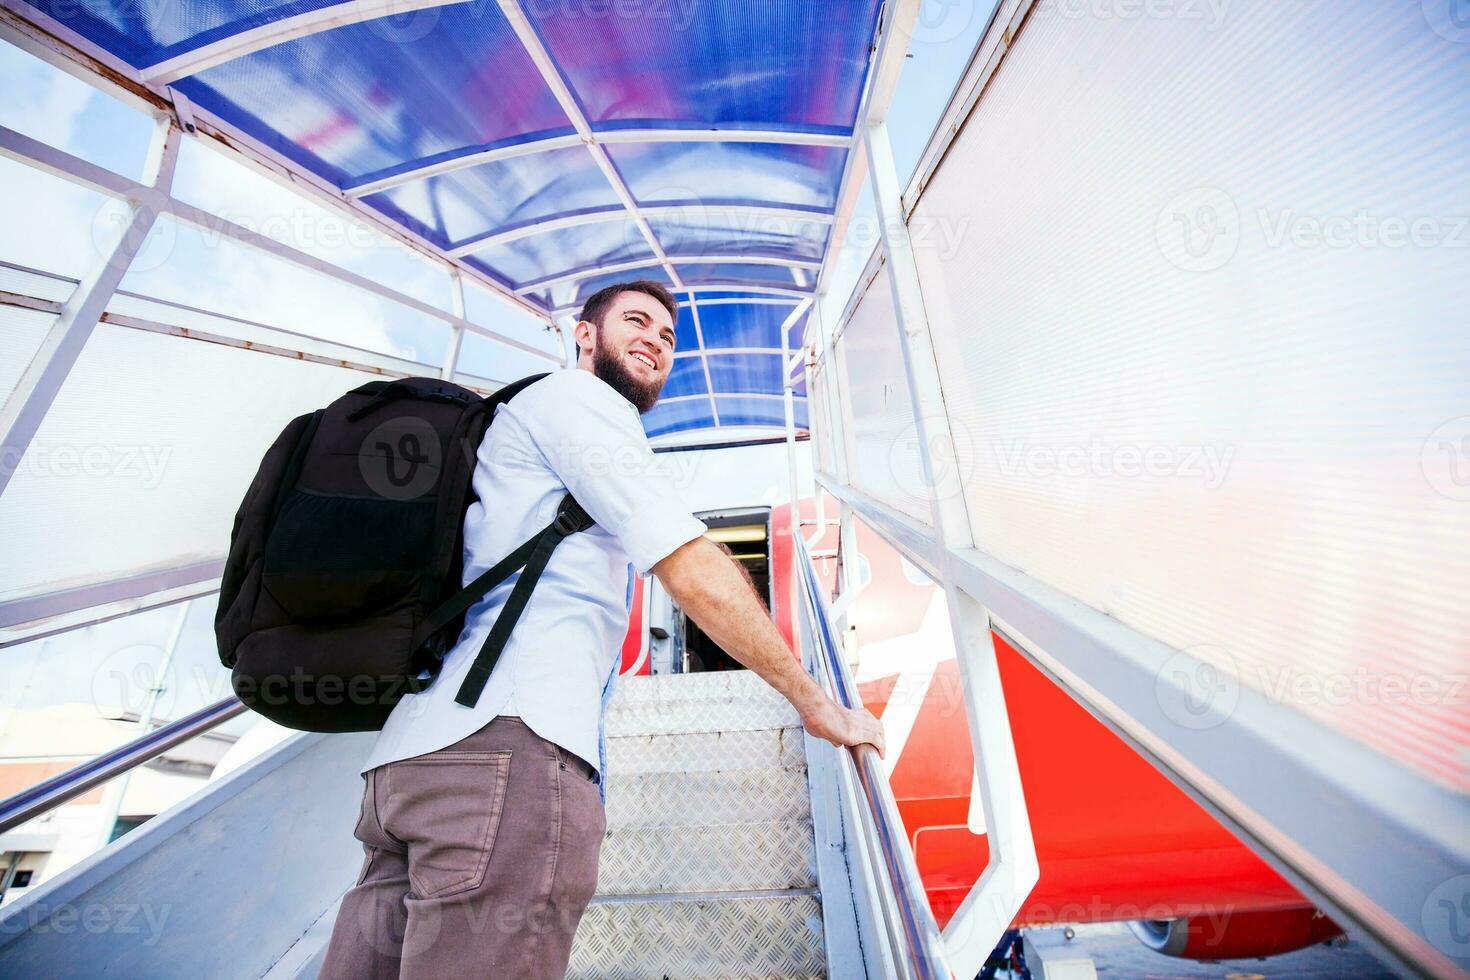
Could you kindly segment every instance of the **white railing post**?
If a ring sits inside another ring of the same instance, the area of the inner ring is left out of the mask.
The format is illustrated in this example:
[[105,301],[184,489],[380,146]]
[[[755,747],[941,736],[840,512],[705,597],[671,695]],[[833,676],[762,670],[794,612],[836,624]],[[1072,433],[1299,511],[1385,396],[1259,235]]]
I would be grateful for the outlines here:
[[140,194],[129,201],[126,221],[69,297],[0,412],[0,495],[4,492],[52,404],[136,254],[142,249],[167,199],[172,183],[182,134],[170,118],[161,117],[157,120],[142,179],[153,194]]
[[458,322],[450,324],[451,330],[444,361],[441,370],[441,376],[443,380],[453,381],[462,344],[464,333],[463,322],[467,319],[466,314],[465,287],[462,274],[456,267],[450,266],[449,271],[451,282],[451,309]]
[[1001,938],[1039,877],[1037,862],[987,609],[957,586],[949,568],[952,549],[973,547],[974,541],[962,486],[962,470],[945,405],[913,247],[904,215],[900,186],[885,123],[878,121],[867,125],[864,142],[893,298],[903,361],[913,403],[915,430],[937,540],[942,580],[948,602],[989,842],[989,864],[944,931],[948,955],[958,977],[974,976]]

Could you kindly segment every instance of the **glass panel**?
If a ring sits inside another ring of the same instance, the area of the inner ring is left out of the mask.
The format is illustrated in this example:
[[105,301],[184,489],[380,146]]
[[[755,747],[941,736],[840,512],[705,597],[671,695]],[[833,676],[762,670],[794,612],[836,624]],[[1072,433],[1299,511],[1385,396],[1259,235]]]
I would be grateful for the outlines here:
[[[0,157],[0,206],[6,218],[0,225],[0,259],[78,280],[92,272],[129,218],[126,204],[11,160]],[[37,234],[36,229],[45,229],[45,234]]]
[[432,7],[406,16],[348,25],[287,42],[216,66],[175,84],[194,101],[271,146],[338,183],[463,148],[496,146],[528,136],[570,133],[572,127],[496,5],[491,3],[462,3]]
[[137,67],[145,66],[279,18],[330,6],[341,0],[214,0],[208,3],[159,3],[154,0],[27,0],[30,4]]
[[582,303],[595,292],[606,286],[634,280],[651,280],[672,288],[672,281],[660,266],[649,266],[625,271],[600,275],[550,286],[527,294],[527,298],[552,310]]
[[865,492],[916,519],[928,523],[930,516],[909,389],[907,383],[887,272],[879,272],[840,337],[839,363],[843,370],[838,391],[846,390],[846,410],[851,412],[848,451],[850,481]]
[[[458,364],[460,370],[483,379],[491,379],[501,385],[526,376],[558,370],[561,365],[537,357],[474,333],[466,333],[462,342]],[[553,345],[555,336],[544,330],[540,339],[529,341],[550,349]],[[505,330],[514,337],[519,331]]]
[[698,308],[706,348],[759,348],[780,349],[782,343],[781,332],[782,325],[791,312],[792,307],[769,305],[707,305],[701,302]]
[[693,209],[676,216],[655,216],[649,218],[650,226],[669,256],[733,255],[753,255],[814,261],[821,259],[830,227],[826,222],[811,219],[755,214],[708,214]]
[[410,183],[362,199],[366,202],[445,248],[499,230],[518,226],[554,215],[602,210],[620,203],[607,180],[585,148],[575,147],[545,151],[485,164]]
[[[716,401],[721,426],[756,425],[784,427],[785,422],[783,399],[728,396],[717,396]],[[806,426],[804,405],[799,402],[793,407],[797,427]]]
[[[680,264],[678,268],[682,280],[689,285],[725,283],[770,286],[807,292],[809,287],[798,285],[790,267],[775,265],[733,264]],[[806,282],[810,282],[810,272],[802,269],[802,274]]]
[[661,402],[642,417],[645,430],[650,438],[664,434],[698,428],[713,426],[710,402],[705,398],[670,403]]
[[[0,305],[0,405],[9,398],[44,339],[49,328],[58,319],[55,315],[18,307]],[[0,467],[8,468],[12,461],[8,458],[0,458]]]
[[30,137],[135,180],[141,179],[154,125],[145,114],[109,96],[99,90],[7,43],[0,45],[0,86],[7,94],[0,102],[0,124]]
[[474,252],[476,260],[493,269],[502,277],[519,286],[532,281],[572,271],[653,257],[653,252],[636,223],[626,220],[614,220],[556,230],[514,240],[503,245]]
[[527,4],[528,15],[591,121],[636,127],[671,120],[702,126],[850,130],[853,125],[877,17],[878,0],[846,4],[838,18],[828,6],[799,0],[760,3],[576,4]]
[[210,310],[428,364],[441,364],[450,329],[443,321],[204,229],[164,216],[158,220],[146,246],[123,279],[123,288],[136,293]]
[[[351,215],[326,208],[196,140],[185,140],[181,147],[173,194],[180,199],[292,248],[396,289],[447,311],[451,308],[449,270],[409,249]],[[206,244],[217,236],[200,232]]]
[[[1034,18],[1022,30],[920,202],[914,220],[978,214],[951,257],[916,249],[953,435],[964,452],[965,498],[982,549],[1138,630],[1211,663],[1229,683],[1253,687],[1447,785],[1470,790],[1462,683],[1470,624],[1470,439],[1465,204],[1470,198],[1470,48],[1416,3],[1305,7],[1283,20],[1277,3],[1235,3],[1227,20]],[[1065,223],[1048,231],[1035,222],[1062,195],[1071,202]]]
[[168,567],[225,555],[236,510],[268,446],[293,417],[321,406],[376,375],[148,332],[98,324],[0,499],[0,540],[5,541],[7,560],[0,567],[0,598],[7,599],[108,580],[147,568]]
[[835,209],[837,189],[847,150],[840,148],[756,143],[705,142],[609,144],[606,149],[638,204],[777,204],[823,210]]
[[779,355],[731,354],[720,355],[712,352],[708,359],[711,379],[716,393],[761,393],[778,394],[783,391],[783,361]]
[[709,389],[706,381],[702,359],[697,356],[684,358],[676,358],[661,394],[661,398],[672,398],[686,395],[707,393]]
[[[231,695],[229,672],[218,661],[213,627],[215,597],[204,597],[6,648],[0,665],[0,798],[8,797],[104,752]],[[292,733],[249,712],[168,750],[156,760],[136,768],[7,833],[7,842],[24,848],[21,868],[33,871],[26,888],[6,891],[6,906],[99,849],[116,836],[147,821]]]

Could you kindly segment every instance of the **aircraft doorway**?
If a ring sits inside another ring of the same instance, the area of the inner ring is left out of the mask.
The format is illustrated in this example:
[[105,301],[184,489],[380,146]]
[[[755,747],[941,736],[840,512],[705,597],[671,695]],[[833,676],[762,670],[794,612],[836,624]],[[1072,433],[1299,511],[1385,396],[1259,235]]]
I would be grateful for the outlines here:
[[[770,508],[764,507],[710,512],[696,515],[709,527],[706,536],[729,551],[744,571],[768,611],[771,607],[770,526]],[[675,671],[700,672],[746,669],[716,643],[675,605],[673,623],[679,642],[676,649]]]

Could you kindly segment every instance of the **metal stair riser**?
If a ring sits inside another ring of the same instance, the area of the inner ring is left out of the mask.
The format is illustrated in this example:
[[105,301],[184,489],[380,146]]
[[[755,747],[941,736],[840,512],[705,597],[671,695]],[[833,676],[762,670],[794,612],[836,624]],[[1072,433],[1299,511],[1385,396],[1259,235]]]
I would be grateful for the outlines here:
[[683,980],[748,977],[815,978],[826,977],[820,903],[815,897],[798,895],[789,897],[733,898],[716,901],[607,903],[590,905],[578,930],[567,976],[579,980],[643,980],[662,977]]
[[607,825],[610,832],[657,826],[686,826],[807,819],[811,815],[805,767],[785,769],[754,769],[727,771],[615,775],[609,780],[606,804]]
[[607,736],[662,734],[769,729],[800,725],[800,717],[785,698],[742,698],[679,699],[663,701],[642,700],[610,704],[605,716]]
[[797,821],[709,825],[701,827],[648,827],[611,833],[603,839],[599,861],[597,894],[659,894],[815,887],[817,883],[812,826],[809,819]]
[[698,772],[805,767],[805,755],[801,728],[789,728],[713,733],[697,733],[616,737],[607,739],[607,767],[610,787],[618,777],[643,773],[668,772]]
[[784,698],[754,672],[747,670],[621,677],[617,679],[612,703],[655,702],[677,700],[726,699],[738,698],[773,699],[785,702]]

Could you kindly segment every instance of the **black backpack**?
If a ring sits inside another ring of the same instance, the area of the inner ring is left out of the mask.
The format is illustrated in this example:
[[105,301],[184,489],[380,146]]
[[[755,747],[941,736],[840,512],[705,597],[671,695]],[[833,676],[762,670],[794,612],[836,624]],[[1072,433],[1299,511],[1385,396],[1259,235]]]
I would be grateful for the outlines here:
[[215,621],[219,657],[232,672],[233,691],[248,706],[285,727],[324,732],[378,730],[404,693],[423,691],[437,676],[444,657],[459,639],[467,609],[517,569],[525,567],[455,699],[473,707],[556,544],[594,523],[568,493],[552,523],[463,589],[463,525],[466,509],[475,498],[471,483],[479,447],[499,405],[545,374],[522,379],[485,398],[448,381],[423,377],[371,382],[349,391],[325,408],[291,420],[267,452],[235,518]]

